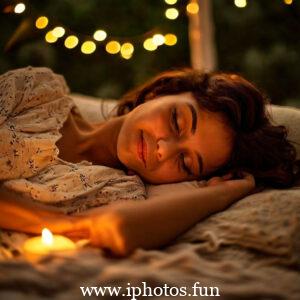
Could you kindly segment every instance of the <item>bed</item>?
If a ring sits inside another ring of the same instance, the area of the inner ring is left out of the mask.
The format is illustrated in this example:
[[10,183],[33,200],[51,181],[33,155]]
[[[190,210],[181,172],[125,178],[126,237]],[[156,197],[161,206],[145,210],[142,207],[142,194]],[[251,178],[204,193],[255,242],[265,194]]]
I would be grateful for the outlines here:
[[[24,257],[22,245],[29,235],[4,230],[0,231],[0,299],[83,299],[84,287],[121,287],[119,294],[110,295],[107,289],[103,295],[97,296],[94,289],[90,297],[108,299],[144,299],[148,298],[167,299],[189,299],[193,295],[202,296],[219,295],[219,299],[300,299],[300,181],[293,188],[279,190],[267,188],[258,193],[247,196],[233,205],[225,211],[213,215],[194,226],[167,246],[156,250],[136,249],[129,257],[120,259],[110,256],[101,249],[93,248],[87,245],[81,247],[71,255],[48,255],[37,261],[31,262]],[[115,100],[102,100],[73,93],[73,98],[84,117],[93,122],[99,121],[114,113]],[[270,105],[268,109],[272,116],[274,123],[287,125],[290,139],[299,143],[295,145],[300,159],[300,109]],[[147,193],[152,195],[166,193],[170,190],[198,188],[200,184],[195,181],[157,186],[147,185]]]

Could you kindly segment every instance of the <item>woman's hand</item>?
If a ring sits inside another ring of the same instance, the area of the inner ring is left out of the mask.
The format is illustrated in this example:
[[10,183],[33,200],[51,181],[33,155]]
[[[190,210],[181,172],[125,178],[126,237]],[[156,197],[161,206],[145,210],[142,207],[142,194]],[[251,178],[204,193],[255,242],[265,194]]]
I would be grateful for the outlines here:
[[234,179],[233,180],[234,174],[231,172],[223,176],[218,176],[210,178],[207,182],[207,186],[213,186],[222,185],[225,187],[239,191],[245,195],[246,195],[255,189],[255,179],[253,175],[249,173],[245,172],[239,172],[238,176],[242,178]]

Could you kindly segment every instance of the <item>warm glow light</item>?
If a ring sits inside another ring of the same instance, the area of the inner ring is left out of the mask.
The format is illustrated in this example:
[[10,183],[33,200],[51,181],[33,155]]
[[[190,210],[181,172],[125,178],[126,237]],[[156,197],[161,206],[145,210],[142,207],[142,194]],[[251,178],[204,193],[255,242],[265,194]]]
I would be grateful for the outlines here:
[[49,22],[47,17],[43,16],[40,17],[36,20],[35,25],[38,29],[42,29],[46,27],[48,25],[48,21]]
[[152,39],[153,39],[153,43],[158,46],[162,45],[162,43],[163,45],[165,41],[165,37],[161,34],[155,34]]
[[242,8],[246,7],[247,5],[247,0],[234,0],[234,3],[237,7]]
[[191,14],[197,14],[199,10],[199,6],[196,2],[192,2],[188,4],[186,8],[187,12]]
[[166,34],[165,37],[165,44],[169,46],[172,46],[176,44],[177,43],[177,39],[176,35],[172,34]]
[[120,51],[121,47],[119,43],[120,42],[115,41],[111,41],[106,44],[106,48],[105,48],[108,53],[112,54],[116,54]]
[[127,55],[129,56],[125,55],[124,55],[121,53],[122,58],[127,59],[127,60],[131,58],[133,56],[131,55]]
[[174,8],[170,8],[166,10],[165,15],[167,18],[173,20],[177,18],[179,14],[178,10]]
[[94,39],[98,41],[102,41],[106,39],[107,35],[108,34],[104,31],[102,30],[99,30],[95,31],[95,32],[93,36]]
[[82,44],[81,48],[81,52],[85,54],[89,54],[93,53],[96,49],[96,44],[92,41],[86,41]]
[[64,44],[66,48],[71,49],[77,46],[77,45],[79,41],[77,37],[73,35],[68,36],[65,40],[64,43]]
[[48,31],[50,32],[47,32],[45,36],[45,40],[49,43],[55,43],[57,41],[57,37],[54,36],[52,32],[53,31]]
[[149,51],[153,51],[157,49],[157,45],[154,43],[152,38],[149,38],[145,40],[143,44],[144,48]]
[[19,3],[15,6],[14,11],[16,14],[20,14],[24,12],[26,8],[25,4],[23,3]]
[[46,228],[45,227],[42,231],[42,243],[49,246],[53,244],[53,236],[51,232],[51,231]]
[[165,1],[167,4],[172,5],[176,3],[178,1],[176,0],[165,0]]
[[134,51],[134,47],[131,43],[127,42],[123,44],[122,43],[121,49],[120,49],[122,57],[127,58],[129,57],[130,58]]
[[293,2],[293,0],[284,0],[284,3],[288,5],[291,5]]
[[62,37],[65,33],[65,29],[64,28],[59,26],[60,27],[55,27],[52,31],[53,35],[58,38]]

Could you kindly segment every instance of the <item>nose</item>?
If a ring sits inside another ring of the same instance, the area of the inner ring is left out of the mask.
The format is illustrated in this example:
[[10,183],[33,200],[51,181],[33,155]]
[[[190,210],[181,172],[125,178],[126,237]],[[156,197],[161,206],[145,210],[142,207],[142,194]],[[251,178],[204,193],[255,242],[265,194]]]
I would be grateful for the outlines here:
[[178,152],[180,148],[180,144],[179,142],[174,140],[175,139],[159,139],[157,142],[157,156],[159,161],[163,161],[173,156]]

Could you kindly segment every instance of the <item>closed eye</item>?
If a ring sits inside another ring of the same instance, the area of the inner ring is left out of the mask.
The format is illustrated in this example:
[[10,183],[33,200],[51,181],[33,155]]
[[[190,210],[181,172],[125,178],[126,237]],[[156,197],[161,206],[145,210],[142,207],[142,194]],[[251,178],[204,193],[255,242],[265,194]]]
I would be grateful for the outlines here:
[[174,109],[173,107],[172,114],[172,123],[177,133],[180,133],[180,129],[178,124],[177,115],[177,111],[176,106]]
[[189,176],[193,176],[194,175],[191,171],[187,166],[185,163],[185,159],[184,161],[185,155],[182,153],[180,153],[180,166],[183,171]]

